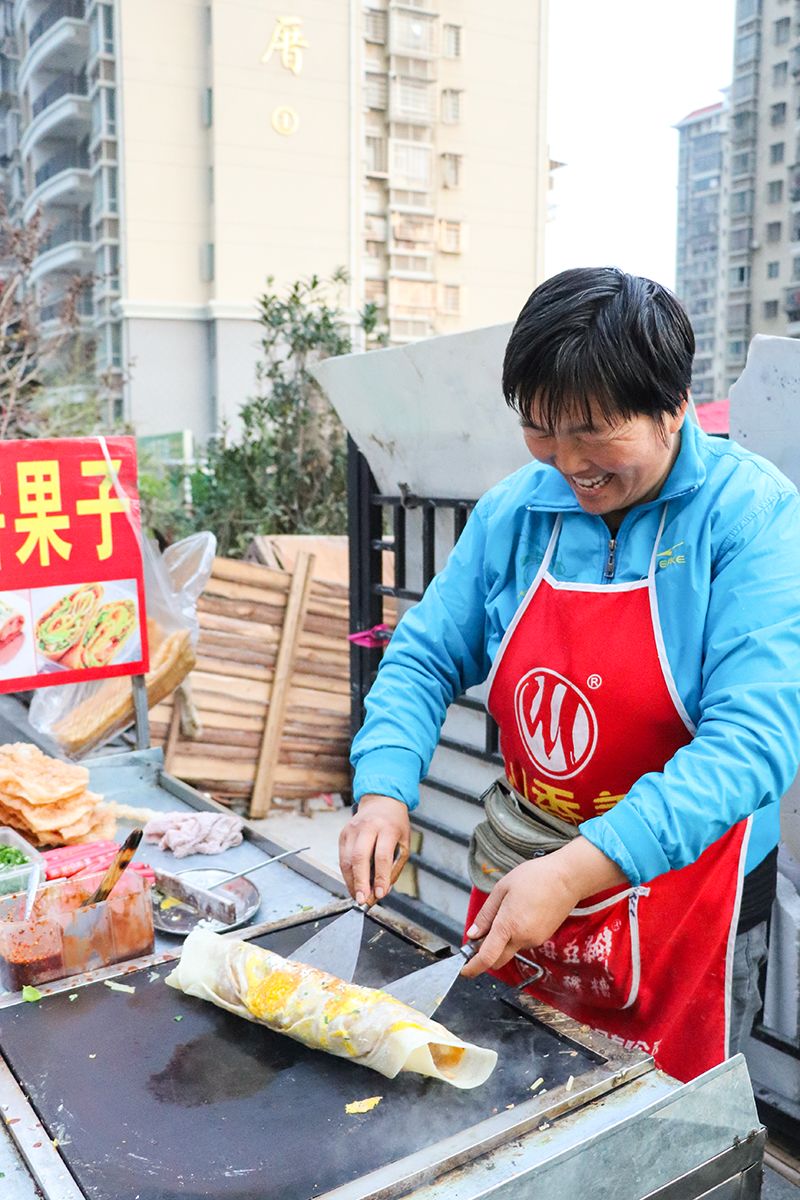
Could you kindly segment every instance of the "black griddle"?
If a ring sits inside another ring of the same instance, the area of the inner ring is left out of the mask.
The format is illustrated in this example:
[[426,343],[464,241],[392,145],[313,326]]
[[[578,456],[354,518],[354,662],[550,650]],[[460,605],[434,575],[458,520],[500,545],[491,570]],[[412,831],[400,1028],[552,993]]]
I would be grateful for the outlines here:
[[[503,999],[507,989],[488,978],[459,979],[435,1017],[461,1037],[498,1050],[498,1065],[486,1084],[468,1092],[411,1074],[392,1079],[301,1045],[163,985],[170,965],[123,976],[136,994],[115,993],[100,982],[0,1011],[0,1049],[87,1198],[98,1200],[308,1200],[531,1098],[531,1085],[542,1076],[550,1089],[593,1068],[598,1060],[587,1050],[574,1046]],[[368,918],[355,981],[377,987],[425,964],[432,956]],[[327,922],[311,921],[252,939],[256,943],[287,956]],[[348,1116],[345,1104],[379,1094],[384,1100],[368,1114]]]

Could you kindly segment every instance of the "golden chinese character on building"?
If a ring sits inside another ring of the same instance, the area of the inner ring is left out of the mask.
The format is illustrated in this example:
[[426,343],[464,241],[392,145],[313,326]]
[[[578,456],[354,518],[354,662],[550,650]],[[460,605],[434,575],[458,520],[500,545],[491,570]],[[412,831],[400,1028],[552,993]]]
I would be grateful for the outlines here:
[[[81,472],[84,477],[104,476],[99,486],[97,499],[77,500],[76,509],[79,516],[95,515],[100,517],[100,541],[97,546],[98,559],[103,560],[108,559],[113,552],[112,515],[129,511],[130,507],[130,499],[111,498],[112,480],[108,471],[107,464],[103,461],[81,461]],[[112,460],[111,465],[115,474],[119,471],[121,460]]]
[[275,52],[279,53],[283,67],[297,75],[301,74],[303,63],[303,50],[308,47],[308,43],[303,35],[302,28],[302,18],[293,16],[279,16],[276,20],[276,24],[268,47],[262,56],[261,62],[267,63]]
[[61,512],[61,488],[59,464],[57,460],[17,463],[17,473],[20,517],[15,520],[15,530],[28,534],[26,540],[16,553],[19,561],[25,564],[38,546],[40,564],[45,567],[50,565],[50,553],[51,547],[62,559],[69,560],[72,546],[59,535],[58,531],[68,529],[70,524],[69,516]]

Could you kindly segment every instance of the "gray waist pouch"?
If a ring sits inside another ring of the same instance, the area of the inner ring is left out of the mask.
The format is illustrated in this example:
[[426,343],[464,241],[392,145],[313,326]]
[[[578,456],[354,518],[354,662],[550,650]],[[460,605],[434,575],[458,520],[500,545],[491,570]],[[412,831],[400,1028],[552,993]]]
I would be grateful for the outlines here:
[[534,807],[518,792],[510,786],[505,778],[500,778],[493,783],[481,797],[485,807],[485,818],[473,831],[469,849],[468,864],[471,883],[481,891],[490,892],[494,884],[517,865],[558,849],[569,843],[580,832],[576,827]]

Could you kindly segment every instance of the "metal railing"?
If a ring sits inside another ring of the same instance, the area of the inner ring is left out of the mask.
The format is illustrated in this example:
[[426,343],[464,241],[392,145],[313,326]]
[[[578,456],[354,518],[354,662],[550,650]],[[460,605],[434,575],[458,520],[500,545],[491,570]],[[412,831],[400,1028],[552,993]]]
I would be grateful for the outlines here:
[[54,24],[59,20],[65,17],[80,19],[85,18],[85,0],[54,0],[31,26],[28,36],[28,44],[31,48],[47,31]]
[[31,111],[34,118],[62,96],[70,95],[86,96],[88,91],[85,73],[71,73],[67,72],[56,77],[43,91],[32,104]]
[[91,242],[91,231],[89,222],[76,219],[69,219],[56,224],[44,238],[39,249],[39,254],[44,254],[58,246],[74,241],[87,243]]
[[49,179],[63,171],[72,168],[82,169],[88,171],[90,166],[88,152],[85,147],[71,147],[55,154],[38,168],[34,174],[35,187],[39,186]]

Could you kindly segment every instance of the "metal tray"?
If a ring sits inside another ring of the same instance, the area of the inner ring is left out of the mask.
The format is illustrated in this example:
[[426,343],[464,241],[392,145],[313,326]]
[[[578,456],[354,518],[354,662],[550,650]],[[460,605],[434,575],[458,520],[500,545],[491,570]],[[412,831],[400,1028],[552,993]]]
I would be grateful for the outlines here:
[[[248,923],[258,911],[261,904],[261,894],[258,888],[248,877],[237,879],[225,889],[236,897],[237,919],[229,924],[205,918],[185,905],[176,905],[163,910],[155,894],[153,898],[153,925],[161,932],[185,938],[202,920],[204,927],[220,932],[236,929]],[[219,868],[198,868],[175,873],[187,882],[207,888],[219,883],[234,873]]]

